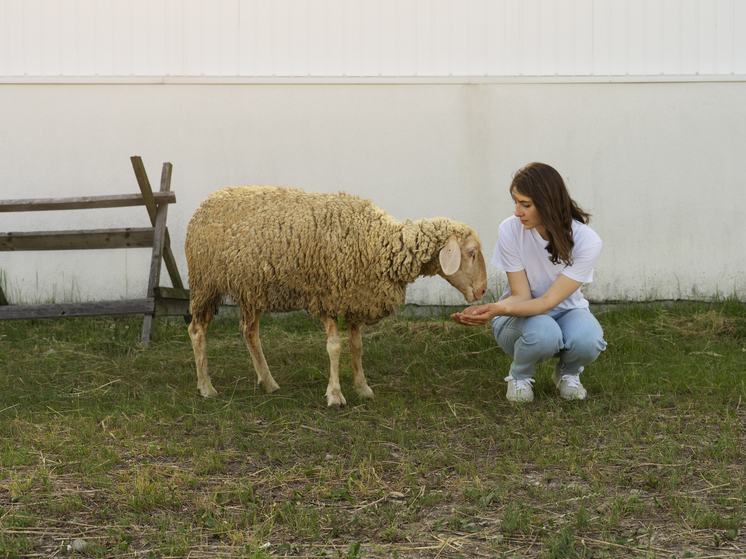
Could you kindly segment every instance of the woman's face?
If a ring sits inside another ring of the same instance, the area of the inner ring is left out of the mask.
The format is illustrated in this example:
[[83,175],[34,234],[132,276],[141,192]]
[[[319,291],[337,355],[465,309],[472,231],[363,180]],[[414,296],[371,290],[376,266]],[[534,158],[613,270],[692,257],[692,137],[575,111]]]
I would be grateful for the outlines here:
[[542,237],[545,238],[545,227],[540,216],[538,211],[531,198],[522,194],[516,190],[512,190],[512,194],[515,204],[515,210],[514,215],[520,219],[525,229],[528,230],[536,228]]

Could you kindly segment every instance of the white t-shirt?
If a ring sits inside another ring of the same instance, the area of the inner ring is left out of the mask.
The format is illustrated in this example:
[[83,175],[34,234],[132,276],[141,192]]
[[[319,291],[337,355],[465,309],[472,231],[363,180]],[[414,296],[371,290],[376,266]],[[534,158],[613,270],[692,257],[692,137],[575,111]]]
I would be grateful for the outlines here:
[[[572,252],[573,266],[567,266],[563,263],[553,264],[549,259],[551,255],[546,249],[547,243],[535,229],[526,230],[517,216],[511,216],[503,221],[499,227],[498,238],[492,261],[494,266],[506,272],[526,271],[533,299],[543,295],[561,274],[580,283],[588,283],[593,281],[593,269],[602,249],[602,240],[589,226],[573,220],[572,229],[574,244]],[[589,304],[579,289],[549,312],[550,316],[576,308],[587,308]],[[500,300],[507,298],[512,294],[508,283]]]

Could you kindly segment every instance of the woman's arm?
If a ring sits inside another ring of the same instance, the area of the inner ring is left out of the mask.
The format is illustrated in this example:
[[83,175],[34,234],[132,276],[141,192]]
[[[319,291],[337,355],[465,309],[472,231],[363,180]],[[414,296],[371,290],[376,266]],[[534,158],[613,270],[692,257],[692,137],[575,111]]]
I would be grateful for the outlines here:
[[460,313],[455,313],[451,318],[457,323],[469,326],[484,325],[497,316],[534,316],[546,313],[573,294],[583,284],[561,274],[544,294],[537,298],[532,298],[529,283],[524,269],[518,272],[508,272],[507,275],[511,290],[511,296],[499,302],[469,307]]

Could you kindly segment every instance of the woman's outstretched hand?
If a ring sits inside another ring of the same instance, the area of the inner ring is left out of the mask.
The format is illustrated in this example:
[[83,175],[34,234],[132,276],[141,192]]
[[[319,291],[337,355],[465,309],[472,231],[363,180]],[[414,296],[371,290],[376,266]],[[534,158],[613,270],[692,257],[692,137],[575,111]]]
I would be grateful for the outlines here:
[[491,321],[494,317],[499,315],[499,311],[494,304],[488,304],[472,306],[467,308],[461,312],[452,314],[451,317],[453,321],[459,324],[467,326],[476,326],[486,324]]

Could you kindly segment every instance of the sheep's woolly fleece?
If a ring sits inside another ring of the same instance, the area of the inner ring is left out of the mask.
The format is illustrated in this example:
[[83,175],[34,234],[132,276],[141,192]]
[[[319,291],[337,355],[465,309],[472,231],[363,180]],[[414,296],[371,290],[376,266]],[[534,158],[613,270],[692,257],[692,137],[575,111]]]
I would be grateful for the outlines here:
[[229,295],[248,317],[255,312],[283,312],[305,308],[309,313],[343,317],[358,324],[374,324],[404,302],[406,285],[421,275],[431,276],[441,272],[438,253],[452,233],[465,240],[469,235],[478,241],[478,234],[467,225],[447,218],[397,221],[368,200],[341,192],[337,194],[317,194],[290,187],[246,186],[225,188],[214,193],[202,202],[188,225],[185,248],[189,272],[192,315],[201,320],[208,319],[216,312],[223,295]]

